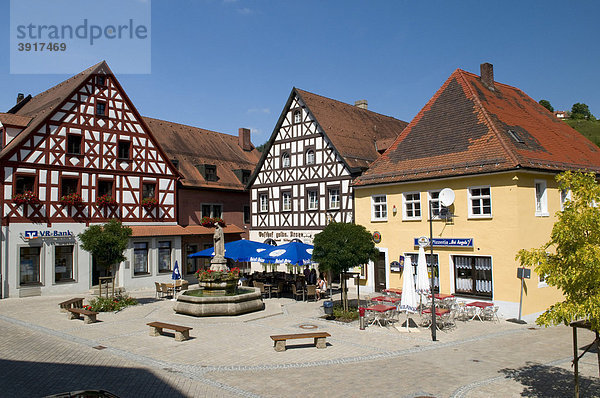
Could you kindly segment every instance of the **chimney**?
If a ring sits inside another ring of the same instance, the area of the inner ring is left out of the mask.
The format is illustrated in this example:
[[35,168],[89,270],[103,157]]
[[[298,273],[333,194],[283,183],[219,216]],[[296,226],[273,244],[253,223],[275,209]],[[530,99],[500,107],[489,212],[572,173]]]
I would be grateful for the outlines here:
[[354,105],[359,108],[367,110],[368,108],[368,102],[366,99],[362,99],[362,100],[355,101],[355,103]]
[[252,146],[250,138],[250,129],[244,128],[239,128],[238,131],[238,145],[245,151],[250,151],[252,150]]
[[493,65],[489,63],[484,63],[480,65],[481,82],[489,89],[493,91],[494,89],[494,84]]
[[24,98],[24,94],[22,93],[18,93],[16,102],[17,104],[23,100]]

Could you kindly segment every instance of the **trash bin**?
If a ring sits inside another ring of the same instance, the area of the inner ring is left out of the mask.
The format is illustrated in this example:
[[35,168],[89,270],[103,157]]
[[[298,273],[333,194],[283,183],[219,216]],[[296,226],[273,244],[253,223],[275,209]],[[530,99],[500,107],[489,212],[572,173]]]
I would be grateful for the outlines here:
[[361,330],[365,330],[365,308],[361,307],[358,308],[359,312],[359,329]]
[[323,305],[324,311],[324,313],[328,316],[333,316],[333,302],[331,301],[324,301]]

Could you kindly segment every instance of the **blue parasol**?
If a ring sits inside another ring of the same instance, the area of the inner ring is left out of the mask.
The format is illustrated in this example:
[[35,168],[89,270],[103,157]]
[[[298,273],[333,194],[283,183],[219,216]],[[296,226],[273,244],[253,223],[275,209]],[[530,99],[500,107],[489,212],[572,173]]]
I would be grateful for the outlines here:
[[[241,262],[258,262],[262,261],[260,254],[274,247],[273,246],[263,243],[247,240],[237,240],[239,241],[227,242],[224,246],[225,250],[224,257]],[[196,253],[187,256],[189,257],[214,257],[214,246]]]
[[257,261],[268,263],[301,265],[303,265],[311,263],[312,254],[314,246],[300,242],[291,242],[289,243],[274,247],[269,247],[269,249],[259,254],[260,260]]

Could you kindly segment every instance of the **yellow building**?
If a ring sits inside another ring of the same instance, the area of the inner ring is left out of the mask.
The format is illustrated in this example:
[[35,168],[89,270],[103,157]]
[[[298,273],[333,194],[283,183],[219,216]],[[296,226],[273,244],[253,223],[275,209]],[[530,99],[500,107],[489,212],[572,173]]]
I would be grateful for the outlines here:
[[[402,288],[402,273],[391,263],[410,256],[415,267],[418,250],[417,239],[423,236],[429,237],[431,224],[434,242],[435,283],[440,292],[454,294],[462,299],[495,302],[504,318],[518,316],[521,285],[517,275],[518,262],[514,259],[519,249],[537,247],[548,241],[556,216],[568,194],[559,190],[555,178],[556,174],[567,169],[585,169],[600,173],[600,149],[515,87],[494,82],[492,65],[482,64],[482,77],[460,70],[456,70],[385,153],[360,177],[354,182],[356,221],[374,233],[378,232],[381,240],[377,245],[381,253],[380,260],[368,266],[362,282],[369,290],[379,291],[388,287]],[[561,298],[561,293],[544,282],[544,277],[531,272],[531,278],[527,279],[522,311],[524,320],[531,319]],[[440,191],[448,187],[454,194],[453,204],[445,208],[440,201]],[[430,251],[427,247],[427,261],[431,264]]]

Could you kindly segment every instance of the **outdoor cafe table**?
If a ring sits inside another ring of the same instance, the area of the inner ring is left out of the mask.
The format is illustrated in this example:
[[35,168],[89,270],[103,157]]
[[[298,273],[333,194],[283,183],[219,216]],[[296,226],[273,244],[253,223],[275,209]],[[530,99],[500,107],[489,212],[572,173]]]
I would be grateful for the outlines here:
[[385,320],[389,319],[388,312],[396,310],[395,306],[386,305],[382,304],[379,304],[365,308],[366,311],[371,311],[375,313],[374,320],[370,323],[372,324],[376,322],[382,327],[381,321],[385,321]]
[[394,305],[396,305],[400,303],[401,299],[402,298],[398,297],[385,296],[382,301],[382,302],[391,303]]
[[401,295],[402,293],[402,289],[393,288],[389,288],[382,291],[385,293],[391,293]]
[[485,307],[493,306],[493,303],[479,301],[473,302],[466,304],[466,306],[476,307],[479,309],[471,319],[474,319],[475,317],[479,318],[480,321],[484,321],[482,320],[481,313]]
[[[454,295],[450,294],[446,294],[436,293],[435,296],[436,299],[439,300],[443,300],[445,299],[454,297]],[[431,295],[428,296],[431,297]]]
[[[449,312],[450,312],[450,310],[441,308],[436,308],[435,312],[436,316],[440,317],[445,314]],[[431,314],[431,309],[426,309],[422,311],[424,312],[423,313]]]

